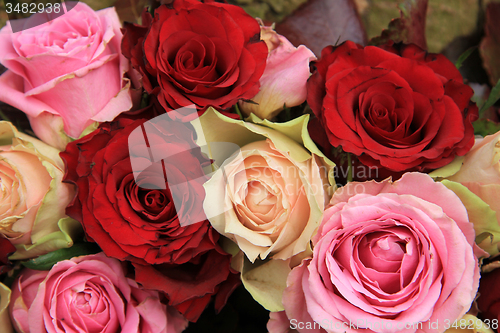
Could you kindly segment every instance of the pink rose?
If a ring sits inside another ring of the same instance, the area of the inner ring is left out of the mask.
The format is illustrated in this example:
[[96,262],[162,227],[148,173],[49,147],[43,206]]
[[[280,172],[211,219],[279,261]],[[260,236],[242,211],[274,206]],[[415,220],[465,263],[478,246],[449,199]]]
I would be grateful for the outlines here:
[[157,292],[140,289],[135,281],[126,277],[122,264],[118,260],[106,257],[103,253],[93,255],[77,257],[59,262],[49,271],[24,270],[15,281],[12,287],[12,296],[9,309],[15,329],[19,332],[42,333],[84,332],[121,333],[177,333],[186,328],[187,322],[176,310],[161,303]]
[[392,182],[388,179],[382,182],[350,183],[336,192],[324,214],[323,221],[313,239],[313,257],[305,260],[289,274],[283,297],[283,305],[292,326],[300,332],[444,332],[446,323],[451,324],[466,313],[474,299],[478,287],[479,277],[478,262],[473,252],[474,232],[463,205],[457,196],[443,185],[435,182],[426,174],[407,173],[398,181]]
[[[10,23],[0,30],[0,63],[9,69],[0,78],[0,100],[21,110],[27,114],[37,135],[49,144],[56,145],[66,141],[56,139],[53,132],[60,130],[44,125],[57,120],[46,121],[51,114],[62,118],[65,133],[71,138],[78,138],[85,129],[94,122],[110,121],[120,113],[128,110],[133,106],[129,90],[130,84],[129,80],[124,78],[124,74],[128,69],[128,62],[121,54],[120,47],[122,36],[119,19],[114,8],[108,8],[95,12],[86,4],[79,1],[72,10],[51,21],[13,34]],[[26,20],[42,20],[45,14],[36,14]]]
[[278,34],[270,27],[261,26],[261,39],[265,41],[268,47],[269,52],[266,63],[266,68],[260,80],[260,91],[251,99],[254,103],[250,103],[241,101],[240,106],[243,113],[247,116],[253,113],[262,119],[271,119],[277,115],[284,107],[292,107],[302,104],[306,99],[306,83],[310,75],[309,62],[316,59],[313,52],[303,45],[301,45],[297,48],[292,45],[285,37]]

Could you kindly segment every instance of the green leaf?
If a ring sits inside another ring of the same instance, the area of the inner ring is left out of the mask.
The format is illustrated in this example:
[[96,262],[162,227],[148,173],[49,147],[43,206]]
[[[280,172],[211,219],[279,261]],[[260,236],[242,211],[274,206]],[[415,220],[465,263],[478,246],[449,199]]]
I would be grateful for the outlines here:
[[234,106],[235,110],[238,115],[240,120],[243,120],[243,117],[241,112],[237,103]]
[[488,119],[482,119],[478,120],[473,123],[474,130],[474,134],[484,136],[496,133],[496,132],[500,131],[500,123],[497,123],[492,121]]
[[479,117],[487,110],[497,102],[500,98],[500,78],[492,89],[488,98],[479,111]]
[[68,248],[63,248],[38,257],[21,263],[25,267],[36,270],[50,270],[54,264],[60,261],[70,259],[74,257],[93,254],[100,252],[102,250],[94,243],[75,243],[72,247]]
[[457,68],[458,69],[462,66],[463,62],[475,51],[478,46],[474,46],[469,48],[464,52],[462,53],[456,62],[455,65]]

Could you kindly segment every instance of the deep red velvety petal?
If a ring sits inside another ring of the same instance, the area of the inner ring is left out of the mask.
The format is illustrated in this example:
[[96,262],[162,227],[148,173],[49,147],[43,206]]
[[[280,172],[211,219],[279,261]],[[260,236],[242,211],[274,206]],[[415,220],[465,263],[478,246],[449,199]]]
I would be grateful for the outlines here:
[[[473,144],[473,128],[470,121],[477,118],[477,107],[469,101],[472,93],[470,88],[464,84],[459,72],[451,62],[441,55],[431,54],[414,45],[397,44],[390,42],[380,47],[362,47],[353,43],[344,43],[337,47],[330,46],[325,48],[320,59],[312,63],[313,73],[307,83],[308,93],[307,100],[317,118],[325,129],[329,143],[336,147],[341,146],[343,150],[357,155],[362,163],[369,166],[378,167],[398,173],[411,170],[426,171],[449,163],[455,155],[464,155]],[[381,86],[392,82],[410,94],[404,95],[387,86],[387,90]],[[375,75],[382,70],[389,71],[387,77]],[[388,78],[392,74],[399,78]]]
[[500,297],[499,293],[500,289],[499,287],[500,277],[500,270],[497,269],[489,273],[483,274],[482,273],[481,277],[479,289],[479,299],[478,297],[477,302],[480,312],[479,318],[488,319],[491,321],[496,320],[500,320]]
[[422,155],[430,159],[435,158],[440,155],[431,153],[433,149],[441,150],[441,154],[445,149],[450,149],[464,138],[465,131],[462,113],[451,98],[446,95],[443,99],[445,105],[446,111],[442,124],[435,137],[429,146],[427,151]]
[[[320,119],[322,119],[322,115],[323,99],[326,94],[325,84],[327,80],[327,73],[331,64],[333,64],[339,56],[349,54],[351,49],[356,49],[360,47],[351,41],[347,41],[336,47],[332,46],[328,46],[323,49],[321,53],[321,57],[316,61],[311,61],[311,70],[312,74],[307,81],[307,102],[316,116]],[[332,76],[338,74],[331,72]]]
[[16,250],[15,246],[5,237],[2,235],[0,235],[0,274],[7,272],[11,269],[11,264],[8,258],[11,254],[13,254]]
[[229,275],[227,280],[222,283],[219,287],[219,289],[216,295],[215,300],[214,306],[216,311],[220,312],[227,302],[228,298],[237,287],[241,284],[241,280],[239,272],[232,271]]
[[105,192],[105,188],[104,184],[99,184],[94,191],[93,202],[93,213],[98,221],[98,222],[105,232],[109,235],[120,245],[129,245],[138,246],[144,244],[145,240],[140,238],[134,231],[129,224],[123,221],[123,218],[120,213],[114,210]]
[[442,82],[436,75],[434,71],[427,66],[411,60],[403,58],[398,58],[394,59],[391,59],[384,62],[380,63],[380,67],[394,71],[400,75],[411,87],[415,91],[420,93],[432,100],[439,100],[444,94],[444,88]]
[[327,134],[333,146],[342,146],[345,151],[353,153],[356,155],[361,155],[365,148],[362,135],[367,135],[365,131],[362,131],[357,127],[361,125],[358,120],[359,116],[359,111],[358,107],[360,94],[364,92],[370,87],[376,84],[384,82],[390,82],[407,90],[412,90],[403,79],[395,72],[380,68],[372,68],[367,66],[363,66],[352,70],[347,70],[332,76],[326,83],[327,95],[324,100],[324,109],[323,120],[326,124]]
[[177,305],[176,308],[180,313],[182,313],[185,318],[192,322],[196,322],[204,310],[208,305],[212,299],[212,295],[207,294],[205,296],[198,298],[188,300]]
[[462,77],[459,71],[453,63],[447,59],[444,55],[440,54],[429,53],[418,46],[414,44],[407,44],[409,45],[400,44],[399,52],[402,57],[417,60],[424,63],[436,73],[444,77],[449,80],[456,80],[463,83]]
[[[169,304],[176,307],[184,316],[189,315],[188,320],[192,321],[196,321],[201,314],[208,303],[206,298],[209,298],[217,292],[220,284],[227,280],[231,274],[230,265],[230,256],[222,254],[215,250],[204,255],[200,263],[198,264],[187,263],[182,265],[142,265],[134,264],[135,270],[135,280],[146,288],[160,291],[164,293],[169,300]],[[199,302],[200,306],[187,305],[182,305],[185,301]]]
[[148,26],[152,23],[152,19],[151,15],[145,7],[142,14],[142,25],[140,25],[128,22],[124,22],[124,27],[122,30],[123,34],[122,43],[121,47],[122,53],[127,59],[133,59],[133,50],[138,48],[142,50],[142,48],[139,42],[141,40],[144,38],[148,31]]
[[[62,154],[64,158],[77,172],[67,174],[67,180],[78,185],[78,195],[72,204],[67,208],[68,214],[81,222],[89,240],[97,242],[107,255],[123,260],[129,260],[140,264],[169,262],[178,264],[188,262],[213,249],[216,241],[212,235],[201,206],[205,195],[202,185],[205,180],[202,164],[208,162],[194,141],[193,127],[188,124],[161,121],[150,123],[143,119],[134,120],[123,117],[114,122],[104,124],[97,130],[83,138],[70,143],[66,152]],[[179,217],[172,203],[172,197],[163,176],[163,170],[155,171],[146,167],[160,165],[149,161],[151,152],[155,160],[162,160],[170,157],[175,159],[175,165],[170,162],[162,163],[169,172],[169,182],[180,183],[183,187],[183,193],[188,194],[182,204],[181,213],[191,220],[197,219],[205,223],[186,227],[179,227]],[[145,167],[144,171],[135,180],[130,161],[131,157]],[[154,189],[141,187],[144,180],[150,185],[157,182],[167,188]],[[147,135],[149,149],[144,149],[143,131],[136,131],[142,127]],[[195,184],[187,183],[192,180],[199,181]],[[137,139],[130,135],[140,135]],[[129,157],[129,149],[133,156]]]
[[[230,14],[228,16],[224,15],[224,17],[220,16],[221,20],[226,27],[230,27],[228,20],[232,21],[239,26],[243,34],[243,38],[248,44],[249,40],[252,44],[252,40],[259,40],[260,30],[260,26],[257,33],[255,22],[256,23],[255,19],[248,15],[243,8],[235,5],[230,5],[223,3],[211,3],[212,9],[205,5],[204,9],[209,12],[214,11],[212,8],[220,9],[221,8],[228,12]],[[238,39],[230,29],[226,29],[228,30],[228,39]]]
[[[189,10],[180,10],[174,15],[170,16],[167,20],[165,20],[160,31],[159,40],[162,41],[167,40],[172,33],[183,31],[190,31],[196,34],[201,34],[208,37],[226,36],[226,29],[218,18],[212,15],[208,14],[206,10],[203,10],[201,5],[197,8],[193,8]],[[210,6],[203,6],[204,7],[212,7]]]
[[[145,70],[156,79],[154,83],[147,74],[145,89],[149,92],[157,94],[159,102],[167,111],[192,104],[196,105],[199,110],[203,110],[212,105],[218,109],[228,109],[240,99],[250,99],[259,91],[259,80],[263,73],[268,53],[267,46],[260,39],[260,28],[257,22],[239,7],[226,4],[211,3],[207,4],[188,0],[178,0],[170,4],[161,6],[155,10],[155,16],[144,42],[144,52],[146,59]],[[191,38],[185,39],[187,34],[193,34],[209,38],[215,49],[212,56],[211,46],[206,42],[201,42]],[[155,84],[159,85],[159,91],[153,88]],[[198,66],[202,60],[204,66]]]

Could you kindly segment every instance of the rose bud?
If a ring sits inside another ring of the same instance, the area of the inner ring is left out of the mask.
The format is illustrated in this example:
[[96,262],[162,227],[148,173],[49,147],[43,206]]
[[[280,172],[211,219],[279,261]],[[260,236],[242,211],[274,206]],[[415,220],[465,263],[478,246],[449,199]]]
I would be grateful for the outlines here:
[[297,49],[283,36],[276,33],[271,27],[261,26],[261,39],[265,41],[269,51],[267,59],[266,68],[260,80],[260,91],[252,98],[250,102],[240,101],[239,105],[244,115],[247,116],[251,113],[253,113],[262,119],[271,119],[277,115],[284,107],[292,107],[302,104],[306,99],[306,82],[310,75],[309,62],[316,59],[314,53],[302,44]]

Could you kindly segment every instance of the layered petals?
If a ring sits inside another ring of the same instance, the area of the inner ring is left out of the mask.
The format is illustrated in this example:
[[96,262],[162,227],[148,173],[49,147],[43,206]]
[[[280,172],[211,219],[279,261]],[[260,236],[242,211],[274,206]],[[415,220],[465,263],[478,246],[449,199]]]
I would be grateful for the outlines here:
[[[14,106],[27,114],[37,135],[48,140],[47,143],[61,147],[69,137],[76,138],[94,121],[110,121],[120,113],[129,110],[132,106],[132,99],[129,92],[130,82],[123,76],[128,70],[128,61],[121,54],[120,47],[122,36],[119,19],[114,9],[110,8],[95,12],[84,3],[77,3],[71,10],[51,21],[14,33],[9,24],[0,31],[0,63],[9,69],[0,78],[0,100]],[[64,126],[64,132],[55,131],[39,118],[41,113],[48,113],[56,117],[60,117]],[[41,14],[36,14],[30,20],[41,19]]]
[[291,271],[283,297],[283,302],[287,316],[300,322],[317,323],[314,330],[298,329],[299,332],[444,332],[447,324],[459,320],[469,309],[475,297],[479,282],[478,262],[473,250],[474,242],[474,231],[463,206],[453,192],[424,174],[407,173],[400,180],[393,183],[388,180],[381,182],[350,183],[333,196],[330,207],[326,209],[321,226],[313,239],[313,256]]
[[470,99],[474,93],[464,82],[453,64],[440,55],[427,54],[414,45],[390,44],[380,47],[369,46],[364,48],[351,42],[346,42],[337,47],[325,47],[320,59],[312,64],[314,71],[307,84],[308,94],[307,101],[325,130],[329,143],[357,156],[360,162],[369,167],[376,167],[397,174],[406,171],[428,171],[449,164],[457,155],[462,156],[472,147],[474,140],[472,122],[478,118],[478,108]]

